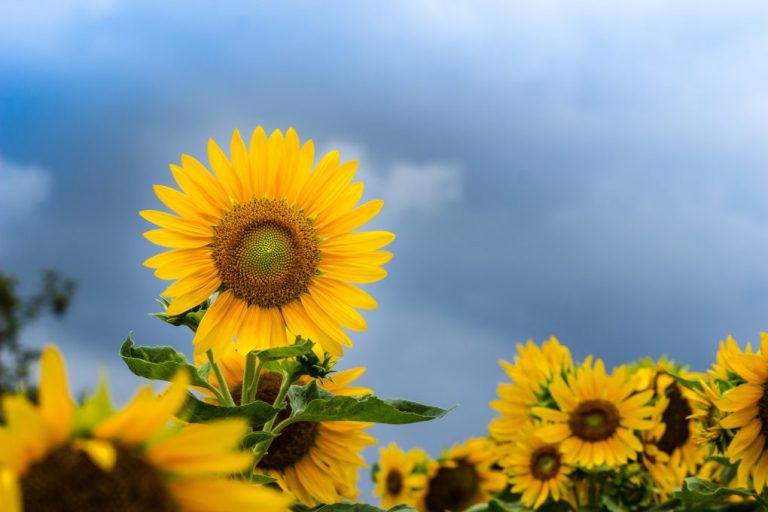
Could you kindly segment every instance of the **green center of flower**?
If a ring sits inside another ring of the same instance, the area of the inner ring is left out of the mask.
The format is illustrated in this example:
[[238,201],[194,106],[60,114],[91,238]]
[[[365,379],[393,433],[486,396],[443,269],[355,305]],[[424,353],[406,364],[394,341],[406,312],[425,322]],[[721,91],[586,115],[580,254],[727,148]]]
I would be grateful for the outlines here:
[[160,473],[133,449],[116,445],[117,459],[112,471],[105,471],[95,464],[87,454],[70,446],[65,446],[50,453],[44,458],[31,466],[21,479],[23,509],[27,512],[102,512],[106,511],[133,512],[180,512],[180,508],[167,489]]
[[534,451],[531,457],[530,469],[533,476],[539,480],[548,480],[558,475],[561,464],[561,459],[560,454],[555,446],[542,446]]
[[390,470],[386,478],[386,485],[387,493],[392,496],[399,496],[403,488],[403,477],[400,471],[394,470]]
[[212,256],[222,282],[222,287],[231,291],[238,298],[252,305],[268,308],[280,307],[295,301],[307,291],[318,271],[317,267],[320,261],[320,250],[316,230],[303,211],[280,200],[265,198],[254,198],[247,202],[234,206],[214,229]]
[[473,504],[478,493],[480,481],[474,465],[464,460],[458,460],[456,467],[441,467],[428,484],[428,492],[425,498],[426,507],[429,512],[461,512]]
[[[312,449],[315,445],[318,434],[318,422],[297,422],[286,427],[272,442],[267,453],[260,461],[258,467],[264,469],[270,469],[281,470],[293,466],[303,459]],[[277,372],[264,372],[260,378],[256,398],[272,404],[278,395],[282,378]],[[290,416],[291,412],[291,406],[286,402],[286,407],[278,413],[276,424]]]
[[579,404],[571,414],[569,420],[569,426],[572,432],[578,437],[585,441],[592,442],[600,441],[611,437],[615,432],[619,426],[620,418],[619,412],[615,405],[608,401],[596,399],[598,400],[588,400]]
[[669,404],[662,414],[662,421],[666,427],[662,436],[657,445],[660,450],[668,454],[672,454],[674,450],[685,445],[691,435],[688,417],[693,413],[687,399],[683,396],[678,384],[675,383],[668,387],[666,393],[669,400]]

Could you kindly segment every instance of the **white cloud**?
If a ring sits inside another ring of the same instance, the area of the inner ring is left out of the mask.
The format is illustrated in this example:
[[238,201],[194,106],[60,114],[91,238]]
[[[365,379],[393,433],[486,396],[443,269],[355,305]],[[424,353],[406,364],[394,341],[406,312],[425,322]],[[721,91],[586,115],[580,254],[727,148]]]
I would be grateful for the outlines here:
[[339,149],[343,161],[355,160],[359,162],[358,178],[366,182],[366,190],[371,191],[373,196],[384,200],[386,215],[404,217],[413,214],[431,216],[438,214],[455,202],[460,201],[463,194],[463,174],[460,166],[454,163],[431,161],[420,163],[405,161],[398,161],[382,167],[374,165],[363,146],[346,142],[335,142],[327,147]]
[[6,160],[0,154],[0,239],[5,231],[13,224],[25,221],[33,215],[37,207],[46,200],[49,195],[52,179],[51,175],[48,171],[33,165],[23,165]]

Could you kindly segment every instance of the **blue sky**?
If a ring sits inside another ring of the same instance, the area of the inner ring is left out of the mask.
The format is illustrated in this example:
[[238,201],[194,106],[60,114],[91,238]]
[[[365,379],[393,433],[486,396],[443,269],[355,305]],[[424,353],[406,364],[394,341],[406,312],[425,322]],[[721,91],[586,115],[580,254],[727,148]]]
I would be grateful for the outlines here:
[[137,211],[160,206],[150,190],[153,183],[171,183],[167,165],[187,153],[203,158],[208,137],[226,141],[235,127],[249,133],[259,123],[269,129],[293,127],[324,149],[340,148],[344,159],[359,159],[367,196],[385,198],[385,210],[372,225],[398,233],[388,279],[369,288],[381,304],[341,365],[369,367],[364,382],[382,394],[459,407],[439,423],[374,430],[381,441],[423,446],[432,451],[485,431],[496,384],[504,378],[496,360],[513,357],[515,342],[557,335],[580,359],[592,352],[614,365],[642,356],[665,354],[702,370],[712,361],[718,341],[730,333],[744,343],[768,327],[768,73],[768,8],[762,2],[607,2],[397,1],[386,3],[232,2],[223,7],[200,1],[171,4],[114,0],[0,0],[0,269],[19,275],[31,290],[42,268],[55,267],[80,280],[80,289],[71,313],[64,321],[46,320],[24,332],[30,346],[54,340],[65,348],[78,388],[94,382],[99,365],[108,367],[118,395],[124,399],[140,382],[121,367],[115,352],[129,330],[143,344],[172,344],[189,352],[189,335],[146,316],[164,285],[140,264],[157,250],[140,236],[148,227]]

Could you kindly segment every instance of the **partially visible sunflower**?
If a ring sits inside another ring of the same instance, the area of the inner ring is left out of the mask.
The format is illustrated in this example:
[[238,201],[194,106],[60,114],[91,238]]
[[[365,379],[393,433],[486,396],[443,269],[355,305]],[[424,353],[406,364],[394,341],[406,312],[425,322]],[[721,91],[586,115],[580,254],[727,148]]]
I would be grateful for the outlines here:
[[502,415],[492,421],[489,428],[494,439],[501,440],[514,436],[518,429],[530,421],[531,407],[547,399],[549,394],[548,387],[556,377],[572,370],[573,364],[569,349],[560,343],[554,336],[538,347],[531,339],[525,345],[517,344],[517,354],[513,364],[503,360],[499,362],[512,382],[499,384],[497,388],[499,399],[491,402],[490,406]]
[[412,450],[408,453],[403,452],[394,442],[386,447],[381,447],[378,468],[375,478],[375,485],[374,494],[380,497],[380,506],[386,510],[400,504],[415,506],[425,489],[426,477],[424,463],[424,453],[420,450]]
[[734,463],[740,461],[737,473],[737,483],[741,486],[747,485],[751,474],[753,487],[758,493],[762,492],[768,477],[768,450],[766,450],[766,438],[768,438],[768,333],[761,333],[761,346],[757,353],[746,352],[733,356],[729,363],[730,370],[737,375],[741,384],[724,392],[722,399],[718,400],[716,405],[725,415],[720,422],[721,427],[736,432],[724,454]]
[[[355,500],[358,494],[357,481],[359,468],[367,466],[360,453],[363,448],[375,444],[376,440],[365,432],[372,424],[358,421],[324,421],[320,422],[299,422],[288,426],[274,439],[266,455],[257,466],[257,471],[275,478],[282,489],[293,495],[306,506],[337,503],[343,500]],[[366,368],[354,368],[334,373],[328,378],[318,381],[319,385],[330,393],[347,396],[359,396],[373,393],[370,389],[352,385],[364,372]],[[238,403],[241,395],[245,356],[235,348],[230,348],[221,358],[220,362],[225,379],[234,397]],[[277,396],[283,378],[277,373],[264,370],[260,376],[256,398],[272,404]],[[278,415],[278,422],[288,417],[291,412],[290,403]],[[303,376],[298,383],[307,383],[312,379]]]
[[493,443],[487,438],[473,438],[460,445],[454,446],[441,460],[430,464],[426,491],[416,507],[423,512],[460,512],[476,504],[488,501],[493,493],[502,490],[506,485],[506,476],[496,469],[497,457],[493,450]]
[[236,450],[248,427],[240,420],[227,420],[202,425],[170,426],[186,398],[187,376],[181,373],[162,396],[156,397],[149,387],[142,388],[124,410],[113,413],[104,392],[81,407],[76,406],[70,395],[63,360],[55,347],[46,347],[42,352],[39,406],[32,405],[23,395],[6,396],[3,401],[7,424],[0,429],[0,496],[5,496],[6,512],[99,512],[107,510],[130,512],[223,512],[251,507],[272,512],[287,512],[291,499],[272,490],[227,478],[229,474],[243,470],[249,464],[250,456]]
[[196,306],[218,292],[195,334],[195,353],[220,352],[236,337],[240,347],[259,348],[287,344],[298,333],[319,343],[325,351],[337,356],[353,344],[342,326],[358,331],[366,330],[366,322],[357,310],[375,308],[377,303],[365,291],[349,283],[372,283],[387,276],[383,266],[393,255],[380,249],[394,240],[394,234],[383,231],[353,232],[376,216],[384,203],[376,199],[357,207],[363,192],[363,183],[353,181],[357,162],[341,163],[338,151],[327,153],[313,168],[314,146],[311,140],[302,145],[293,128],[284,135],[277,129],[268,137],[260,126],[253,133],[248,148],[237,129],[231,139],[231,158],[211,139],[207,149],[212,173],[195,158],[183,154],[180,166],[170,166],[180,190],[156,184],[155,194],[175,214],[151,210],[142,211],[141,216],[160,227],[144,234],[153,243],[171,249],[146,260],[145,265],[155,269],[157,278],[176,281],[161,294],[171,300],[167,313],[174,316]]
[[593,365],[591,356],[572,374],[555,379],[549,388],[551,394],[558,409],[547,407],[533,407],[533,414],[551,423],[539,429],[538,434],[547,443],[559,443],[566,463],[589,468],[600,466],[616,467],[636,458],[643,448],[636,432],[650,429],[654,425],[650,419],[654,409],[647,405],[653,394],[652,390],[637,393],[633,393],[636,383],[627,376],[626,367],[619,367],[611,375],[607,375],[602,360],[598,359]]
[[558,445],[546,443],[539,438],[536,433],[536,427],[532,422],[519,431],[516,440],[505,447],[503,456],[500,463],[508,477],[514,493],[520,493],[522,503],[527,507],[536,509],[543,505],[550,498],[555,501],[562,500],[573,502],[569,476],[571,468],[564,463],[563,455]]

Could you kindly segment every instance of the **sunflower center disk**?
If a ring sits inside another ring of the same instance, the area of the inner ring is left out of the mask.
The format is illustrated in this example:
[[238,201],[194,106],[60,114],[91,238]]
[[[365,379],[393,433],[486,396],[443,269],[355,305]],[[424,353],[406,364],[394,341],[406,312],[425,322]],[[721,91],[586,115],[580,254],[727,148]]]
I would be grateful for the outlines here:
[[179,507],[168,492],[158,471],[132,450],[118,445],[116,462],[111,471],[105,471],[91,461],[89,456],[82,451],[66,446],[50,453],[46,458],[31,466],[21,481],[23,500],[23,509],[27,511],[66,512],[74,511],[87,512],[119,511],[130,512],[180,512]]
[[286,201],[264,198],[255,198],[247,202],[233,207],[216,227],[212,245],[212,256],[224,288],[232,291],[235,296],[251,305],[257,305],[264,308],[280,307],[295,301],[309,289],[320,261],[320,253],[316,231],[311,222],[298,208],[287,205]]
[[[306,456],[315,445],[318,432],[318,422],[297,422],[283,429],[273,441],[267,453],[259,463],[258,468],[281,470],[293,466]],[[261,375],[256,398],[269,403],[273,403],[279,392],[281,381],[281,376],[273,372],[268,372]],[[276,423],[278,423],[291,415],[290,405],[286,404],[286,408],[278,413]]]
[[403,488],[403,476],[399,471],[393,470],[387,474],[386,483],[386,487],[387,491],[390,495],[397,496],[400,494]]
[[556,476],[561,466],[560,455],[556,448],[550,446],[546,446],[538,449],[534,452],[531,458],[531,472],[536,479],[541,480],[547,480]]
[[613,403],[602,400],[588,400],[578,405],[569,418],[569,426],[576,436],[588,442],[597,442],[611,437],[615,432],[619,425],[620,418],[618,410]]
[[690,432],[688,416],[692,415],[692,410],[688,402],[682,394],[677,384],[674,384],[667,389],[667,396],[669,399],[669,403],[662,415],[662,421],[665,426],[664,433],[658,443],[658,448],[665,453],[670,454],[676,449],[685,445],[690,436]]
[[462,511],[472,504],[479,487],[479,480],[477,472],[472,464],[465,461],[459,460],[456,467],[448,468],[440,468],[429,483],[429,490],[425,500],[428,512],[443,512],[447,511],[456,512]]

